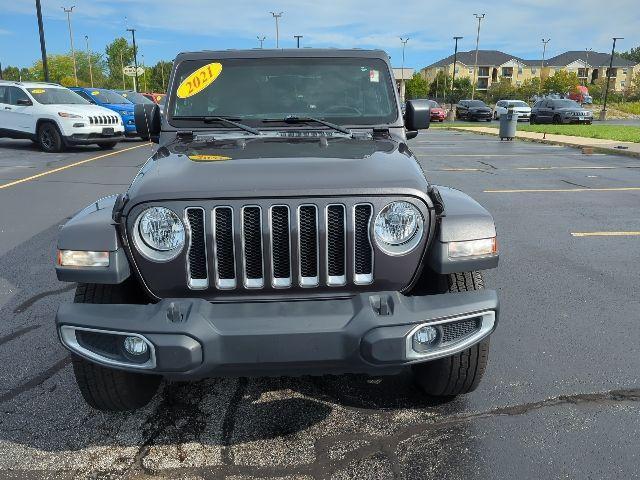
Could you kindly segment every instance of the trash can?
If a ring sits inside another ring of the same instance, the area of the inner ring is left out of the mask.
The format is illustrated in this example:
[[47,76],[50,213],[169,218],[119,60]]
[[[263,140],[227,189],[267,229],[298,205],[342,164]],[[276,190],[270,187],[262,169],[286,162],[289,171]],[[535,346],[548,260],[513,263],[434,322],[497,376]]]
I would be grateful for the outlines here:
[[518,119],[518,114],[513,111],[513,109],[509,109],[506,114],[501,114],[500,119],[499,136],[501,141],[506,139],[507,140],[511,140],[515,137]]

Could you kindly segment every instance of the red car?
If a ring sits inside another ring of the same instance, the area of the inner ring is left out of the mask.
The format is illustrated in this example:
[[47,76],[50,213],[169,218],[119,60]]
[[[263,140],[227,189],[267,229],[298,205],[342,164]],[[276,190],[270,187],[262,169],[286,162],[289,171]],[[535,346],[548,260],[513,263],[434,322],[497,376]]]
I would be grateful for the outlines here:
[[159,103],[159,102],[165,95],[166,94],[156,93],[140,93],[144,96],[155,103]]
[[446,118],[447,112],[435,101],[429,99],[430,106],[431,104],[430,111],[430,117],[431,121],[443,122]]

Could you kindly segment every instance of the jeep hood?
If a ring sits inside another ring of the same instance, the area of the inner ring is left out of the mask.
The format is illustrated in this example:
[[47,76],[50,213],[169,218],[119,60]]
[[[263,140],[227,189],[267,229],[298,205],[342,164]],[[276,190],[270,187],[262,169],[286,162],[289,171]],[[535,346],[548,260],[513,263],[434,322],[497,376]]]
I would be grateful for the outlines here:
[[330,138],[247,137],[246,139],[235,139],[207,142],[175,143],[159,148],[134,179],[128,191],[129,206],[144,202],[168,199],[191,199],[280,197],[289,196],[336,196],[401,194],[425,196],[428,183],[417,161],[405,143],[391,138],[369,138],[363,139],[338,137]]

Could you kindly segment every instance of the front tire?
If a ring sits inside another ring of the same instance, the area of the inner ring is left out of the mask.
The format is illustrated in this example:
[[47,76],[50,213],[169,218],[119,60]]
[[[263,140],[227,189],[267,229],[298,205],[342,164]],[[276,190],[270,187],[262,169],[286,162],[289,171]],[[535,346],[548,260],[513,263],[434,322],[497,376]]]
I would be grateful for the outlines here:
[[[449,397],[472,392],[477,388],[487,367],[490,342],[488,337],[475,345],[459,353],[440,359],[418,364],[412,366],[413,375],[416,382],[426,394],[436,397]],[[455,273],[447,275],[440,275],[437,283],[440,287],[438,293],[449,292],[474,291],[484,289],[484,280],[481,272],[476,271],[461,273]]]
[[[75,354],[71,355],[76,382],[85,401],[92,407],[98,410],[109,411],[131,411],[145,406],[155,396],[161,381],[161,376],[131,372],[106,367],[89,361]],[[136,283],[131,279],[124,283],[116,285],[90,284],[78,284],[73,303],[104,304],[131,303],[145,303],[146,299]]]
[[60,133],[56,125],[50,122],[46,122],[41,124],[38,130],[38,143],[43,151],[49,153],[58,153],[64,150],[64,142]]

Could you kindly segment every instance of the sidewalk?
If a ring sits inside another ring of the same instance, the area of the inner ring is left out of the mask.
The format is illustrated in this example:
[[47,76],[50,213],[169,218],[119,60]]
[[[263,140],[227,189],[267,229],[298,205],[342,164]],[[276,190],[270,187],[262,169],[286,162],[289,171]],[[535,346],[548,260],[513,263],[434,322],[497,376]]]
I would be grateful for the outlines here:
[[[627,142],[562,135],[548,134],[534,132],[516,131],[516,138],[529,141],[574,147],[579,148],[592,148],[594,152],[640,157],[640,143]],[[448,126],[446,128],[453,130],[459,130],[488,135],[498,135],[498,128],[486,127]],[[625,148],[615,148],[617,147],[627,147]]]

